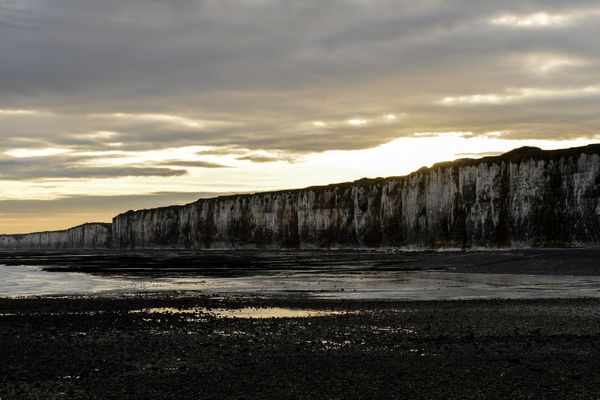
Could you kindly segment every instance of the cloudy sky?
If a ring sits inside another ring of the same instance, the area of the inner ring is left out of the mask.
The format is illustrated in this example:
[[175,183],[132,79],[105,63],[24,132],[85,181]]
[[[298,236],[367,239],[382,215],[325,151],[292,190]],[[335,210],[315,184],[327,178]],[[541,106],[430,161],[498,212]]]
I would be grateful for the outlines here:
[[116,213],[132,209],[187,202],[213,194],[269,190],[406,173],[433,162],[460,157],[496,154],[524,144],[556,149],[599,141],[600,120],[600,4],[595,0],[418,0],[0,0],[0,232],[9,233],[63,228],[87,221],[107,221]]

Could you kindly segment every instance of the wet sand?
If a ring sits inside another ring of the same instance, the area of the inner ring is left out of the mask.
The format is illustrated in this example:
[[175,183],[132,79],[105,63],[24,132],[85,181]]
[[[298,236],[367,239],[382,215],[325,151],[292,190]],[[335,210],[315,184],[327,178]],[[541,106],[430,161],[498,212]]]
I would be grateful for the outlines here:
[[336,251],[211,251],[195,253],[175,253],[171,252],[75,254],[47,253],[0,253],[0,297],[40,295],[111,294],[160,291],[196,291],[200,294],[238,296],[253,294],[268,296],[285,296],[291,293],[319,298],[340,299],[437,300],[507,298],[555,298],[600,297],[600,249],[567,249],[563,250],[524,250],[481,252],[409,252],[340,250]]
[[450,301],[420,302],[327,300],[302,298],[268,299],[254,297],[216,298],[164,293],[125,297],[0,299],[0,397],[8,399],[125,399],[255,399],[387,399],[392,398],[415,399],[592,399],[600,396],[600,301],[595,299]]
[[283,251],[245,250],[175,251],[91,252],[72,253],[58,252],[0,252],[0,264],[39,266],[51,271],[78,271],[102,273],[153,274],[158,277],[161,273],[183,272],[190,274],[196,273],[209,276],[242,276],[253,273],[303,269],[317,272],[330,270],[413,271],[452,271],[462,273],[595,276],[600,276],[600,248],[569,248],[565,249],[538,249],[475,251],[408,251],[383,249],[377,250],[287,250]]
[[291,294],[326,299],[434,300],[483,299],[570,298],[589,297],[600,298],[600,276],[577,276],[494,274],[429,271],[406,271],[330,270],[317,272],[303,269],[287,271],[254,272],[241,276],[229,277],[188,274],[183,272],[164,272],[157,276],[150,274],[135,275],[116,273],[48,272],[38,267],[10,266],[0,266],[0,297],[18,297],[42,295],[78,295],[117,296],[125,294],[164,291],[193,291],[203,295],[218,295],[237,296],[258,295],[272,297],[287,296]]

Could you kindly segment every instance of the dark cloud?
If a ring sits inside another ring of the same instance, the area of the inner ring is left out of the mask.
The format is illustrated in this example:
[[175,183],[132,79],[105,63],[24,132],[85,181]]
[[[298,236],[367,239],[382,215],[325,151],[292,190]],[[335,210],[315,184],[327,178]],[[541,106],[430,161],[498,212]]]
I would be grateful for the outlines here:
[[243,160],[250,161],[256,163],[267,163],[272,162],[283,161],[292,162],[293,160],[289,158],[277,156],[255,155],[246,155],[248,156],[237,157],[238,160]]
[[[191,145],[223,146],[224,150],[248,158],[234,149],[281,151],[291,155],[309,152],[370,147],[417,132],[472,131],[475,135],[504,130],[512,138],[570,138],[595,135],[600,127],[600,94],[541,97],[495,104],[440,104],[443,98],[504,93],[511,88],[533,88],[559,91],[600,85],[600,48],[597,44],[600,29],[597,0],[509,0],[453,1],[331,0],[250,1],[234,0],[181,0],[165,2],[138,0],[24,0],[4,2],[0,7],[0,54],[7,54],[0,64],[0,109],[34,109],[48,112],[40,115],[0,115],[1,146],[7,149],[22,147],[67,147],[81,151],[109,151],[118,143],[122,151],[156,150]],[[562,27],[518,28],[492,24],[489,20],[504,14],[526,15],[540,12],[580,16]],[[155,168],[121,171],[125,173],[178,173]],[[392,124],[380,120],[386,112],[406,115]],[[544,64],[557,59],[575,61],[544,71]],[[345,120],[363,117],[371,122],[359,127],[349,126]],[[116,132],[110,139],[95,134],[99,131]],[[326,121],[328,127],[314,127],[311,121]],[[95,176],[92,170],[82,170],[80,176]],[[150,114],[168,116],[146,118]]]
[[210,162],[206,161],[196,161],[174,160],[166,161],[157,163],[157,165],[161,165],[175,167],[186,167],[207,168],[229,168],[228,166],[217,163]]
[[212,148],[208,150],[203,150],[196,152],[197,155],[202,156],[212,156],[235,155],[242,155],[247,153],[247,150],[231,146],[222,146],[224,147]]
[[108,178],[132,176],[142,177],[155,176],[161,176],[165,177],[186,175],[187,171],[183,169],[152,167],[123,166],[97,167],[82,166],[76,163],[82,158],[65,156],[50,156],[44,157],[0,159],[0,179],[5,180],[29,180],[71,178]]

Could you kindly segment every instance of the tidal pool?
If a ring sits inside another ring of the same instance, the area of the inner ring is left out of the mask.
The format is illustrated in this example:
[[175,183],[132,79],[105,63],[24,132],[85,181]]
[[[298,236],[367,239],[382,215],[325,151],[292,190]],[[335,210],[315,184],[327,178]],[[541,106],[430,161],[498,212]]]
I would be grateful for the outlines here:
[[323,310],[307,309],[297,309],[278,307],[248,307],[235,309],[219,308],[207,308],[201,307],[185,308],[163,307],[161,308],[150,308],[130,311],[134,313],[165,314],[190,314],[194,316],[199,317],[210,315],[219,318],[265,319],[272,318],[294,318],[321,317],[344,314],[350,313],[346,311]]

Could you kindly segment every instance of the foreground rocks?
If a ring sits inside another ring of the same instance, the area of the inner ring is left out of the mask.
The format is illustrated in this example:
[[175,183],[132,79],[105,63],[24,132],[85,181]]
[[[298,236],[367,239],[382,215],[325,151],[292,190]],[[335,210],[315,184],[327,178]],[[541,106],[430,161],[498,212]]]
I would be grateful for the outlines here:
[[[10,399],[124,399],[225,399],[365,399],[516,399],[597,398],[600,393],[600,347],[599,300],[466,301],[446,302],[363,302],[322,301],[295,298],[281,299],[217,299],[178,294],[114,298],[0,299],[0,397]],[[194,307],[228,309],[250,306],[334,310],[345,313],[324,317],[268,319],[223,319],[204,313],[150,313],[151,308],[189,309]]]

